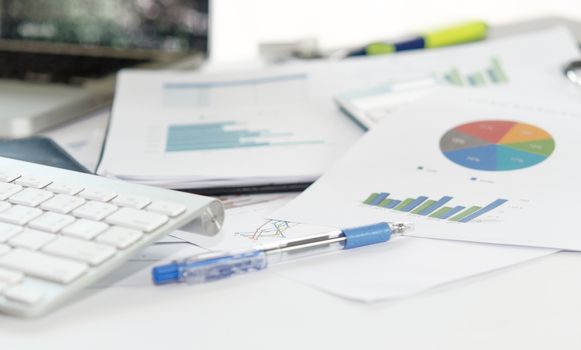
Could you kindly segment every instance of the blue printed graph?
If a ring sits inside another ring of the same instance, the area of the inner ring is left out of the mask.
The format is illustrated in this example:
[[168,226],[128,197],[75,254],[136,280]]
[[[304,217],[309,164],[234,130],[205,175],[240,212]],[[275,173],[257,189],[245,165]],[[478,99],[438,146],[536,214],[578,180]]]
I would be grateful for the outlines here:
[[497,199],[483,206],[477,205],[470,206],[462,205],[446,205],[454,199],[452,196],[443,196],[438,199],[431,199],[426,196],[411,197],[404,200],[393,198],[386,192],[373,192],[363,202],[363,204],[401,212],[405,212],[421,216],[427,216],[437,219],[466,223],[475,219],[501,206],[508,201],[505,199]]
[[278,132],[270,130],[248,128],[234,121],[224,121],[220,122],[170,125],[167,131],[166,152],[197,151],[242,148],[277,146],[292,146],[319,143],[325,142],[320,140],[301,139],[290,132]]

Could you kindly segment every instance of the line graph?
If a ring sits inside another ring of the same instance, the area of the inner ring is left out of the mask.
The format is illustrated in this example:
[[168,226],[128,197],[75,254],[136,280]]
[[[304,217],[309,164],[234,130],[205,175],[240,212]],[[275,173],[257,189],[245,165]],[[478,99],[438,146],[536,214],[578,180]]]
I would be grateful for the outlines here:
[[286,238],[285,232],[300,224],[282,220],[267,219],[263,224],[258,227],[253,231],[244,231],[236,232],[233,234],[239,236],[255,241],[257,241],[263,238]]

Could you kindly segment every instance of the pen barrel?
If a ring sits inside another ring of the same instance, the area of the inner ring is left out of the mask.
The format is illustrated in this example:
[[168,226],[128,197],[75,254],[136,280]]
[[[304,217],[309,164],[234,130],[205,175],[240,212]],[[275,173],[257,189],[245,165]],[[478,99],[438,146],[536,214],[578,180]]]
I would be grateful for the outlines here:
[[232,255],[228,255],[216,257],[211,259],[199,260],[187,260],[179,264],[178,270],[179,280],[191,284],[195,284],[209,282],[228,278],[237,275],[262,270],[266,268],[268,264],[265,252],[257,251]]

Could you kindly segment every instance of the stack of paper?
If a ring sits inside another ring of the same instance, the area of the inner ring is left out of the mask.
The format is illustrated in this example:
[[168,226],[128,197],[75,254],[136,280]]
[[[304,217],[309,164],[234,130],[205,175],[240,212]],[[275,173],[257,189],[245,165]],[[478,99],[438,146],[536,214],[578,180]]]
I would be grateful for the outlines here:
[[[109,133],[100,172],[131,181],[174,188],[195,188],[312,182],[362,134],[348,119],[333,111],[329,112],[317,107],[311,93],[310,76],[303,71],[293,69],[222,75],[203,75],[192,73],[125,72],[120,75]],[[325,96],[331,102],[330,92]]]
[[[496,89],[531,86],[531,77],[537,77],[536,84],[550,90],[563,81],[559,70],[564,62],[579,55],[575,42],[565,29],[557,28],[515,37],[456,47],[420,52],[412,52],[384,57],[372,57],[333,62],[328,61],[296,64],[288,67],[233,74],[207,74],[175,72],[126,71],[120,75],[106,144],[98,173],[141,183],[179,189],[311,182],[324,173],[363,133],[334,104],[333,97],[348,91],[357,91],[389,82],[426,78],[461,70],[469,72],[492,65],[504,75],[492,86]],[[537,55],[539,48],[551,55]]]

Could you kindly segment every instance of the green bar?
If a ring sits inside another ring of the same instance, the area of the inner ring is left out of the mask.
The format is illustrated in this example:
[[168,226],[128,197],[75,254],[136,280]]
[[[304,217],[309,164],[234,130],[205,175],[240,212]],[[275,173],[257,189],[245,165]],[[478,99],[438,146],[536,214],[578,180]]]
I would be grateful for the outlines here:
[[411,213],[416,214],[418,214],[431,205],[437,201],[434,200],[428,200],[421,205],[412,211]]
[[465,210],[462,212],[449,219],[449,220],[454,221],[458,221],[471,214],[475,212],[480,209],[482,208],[478,206],[473,206],[466,210]]
[[394,210],[400,210],[407,206],[409,204],[415,199],[413,198],[408,198],[406,199],[394,208]]
[[446,214],[450,209],[451,211],[452,207],[443,207],[438,210],[430,215],[428,216],[430,217],[434,217],[439,218],[440,216],[441,215]]
[[375,198],[377,198],[379,195],[379,193],[373,193],[362,203],[367,204],[371,204]]
[[384,200],[380,202],[377,206],[382,207],[383,207],[388,204],[393,200],[391,199],[384,199]]
[[497,58],[493,57],[491,60],[492,66],[496,74],[497,79],[498,77],[499,82],[508,82],[508,78],[503,69],[501,65],[499,60]]
[[449,79],[450,79],[452,84],[462,86],[460,85],[464,85],[464,82],[463,82],[459,72],[458,68],[454,68],[448,73]]
[[475,78],[474,77],[474,76],[469,75],[471,76],[467,76],[467,80],[470,86],[477,86],[477,82]]

